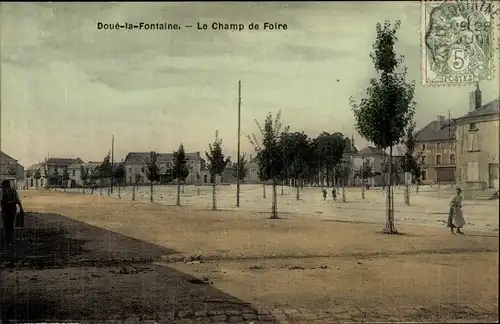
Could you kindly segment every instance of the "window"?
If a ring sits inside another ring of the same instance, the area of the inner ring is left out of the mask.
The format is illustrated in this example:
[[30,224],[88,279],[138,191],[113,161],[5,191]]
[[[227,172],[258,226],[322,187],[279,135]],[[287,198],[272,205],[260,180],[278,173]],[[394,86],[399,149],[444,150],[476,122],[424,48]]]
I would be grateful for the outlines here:
[[424,181],[426,180],[426,170],[423,170],[421,173],[421,180]]
[[476,123],[470,123],[469,126],[469,130],[477,130]]
[[441,164],[442,160],[441,159],[441,155],[437,154],[439,155],[436,155],[436,164],[439,165]]
[[479,163],[477,162],[467,162],[466,167],[466,180],[469,181],[477,181],[479,180],[479,176],[478,174],[479,168],[478,170]]
[[478,134],[476,133],[470,133],[472,134],[468,134],[467,141],[468,139],[468,151],[474,151],[478,150],[478,140],[477,142]]
[[76,173],[76,170],[72,170],[72,176],[74,177]]
[[141,167],[141,172],[144,173],[145,173],[145,167]]
[[439,150],[441,149],[441,143],[436,143],[436,149]]
[[132,174],[132,168],[129,168],[128,170],[128,174]]
[[450,154],[449,158],[450,160],[450,164],[456,164],[455,154]]
[[421,163],[422,165],[426,165],[427,161],[426,163],[426,156],[421,156]]
[[421,146],[422,151],[425,151],[426,147],[425,143],[424,145],[423,143]]

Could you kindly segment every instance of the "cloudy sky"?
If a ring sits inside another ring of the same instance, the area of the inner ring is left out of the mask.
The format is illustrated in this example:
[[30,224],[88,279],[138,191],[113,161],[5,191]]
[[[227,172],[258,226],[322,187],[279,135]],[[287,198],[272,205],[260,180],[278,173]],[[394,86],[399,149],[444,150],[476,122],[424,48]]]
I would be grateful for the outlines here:
[[[341,131],[348,135],[354,134],[358,147],[367,144],[353,130],[354,118],[348,103],[350,96],[361,97],[374,70],[369,56],[375,33],[375,23],[389,19],[402,21],[397,51],[405,56],[410,78],[416,80],[417,122],[421,127],[439,114],[457,116],[467,112],[469,87],[426,88],[420,85],[420,2],[253,3],[123,3],[119,4],[91,3],[1,3],[1,149],[27,166],[43,159],[48,154],[53,157],[80,157],[85,160],[100,160],[110,147],[111,135],[115,134],[117,159],[124,158],[128,151],[150,151],[172,152],[182,141],[188,151],[205,151],[217,128],[228,155],[235,156],[237,127],[237,81],[242,79],[242,135],[258,131],[253,118],[263,121],[268,112],[276,113],[281,108],[284,123],[315,136],[321,131]],[[169,22],[183,25],[219,21],[226,23],[272,22],[287,23],[287,31],[200,31],[185,28],[177,31],[103,31],[96,28],[98,21],[110,23],[123,22]],[[483,101],[489,101],[497,97],[499,84],[497,80],[482,83]],[[251,152],[249,142],[242,137],[242,151]]]

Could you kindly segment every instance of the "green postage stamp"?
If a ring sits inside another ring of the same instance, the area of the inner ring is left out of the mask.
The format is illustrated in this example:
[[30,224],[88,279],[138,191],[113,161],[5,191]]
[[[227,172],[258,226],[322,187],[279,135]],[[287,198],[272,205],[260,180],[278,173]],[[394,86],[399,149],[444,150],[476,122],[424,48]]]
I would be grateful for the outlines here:
[[421,39],[422,81],[423,85],[464,85],[494,78],[495,73],[494,69],[495,31],[496,25],[494,21],[499,12],[497,6],[498,2],[484,1],[422,1],[421,8]]

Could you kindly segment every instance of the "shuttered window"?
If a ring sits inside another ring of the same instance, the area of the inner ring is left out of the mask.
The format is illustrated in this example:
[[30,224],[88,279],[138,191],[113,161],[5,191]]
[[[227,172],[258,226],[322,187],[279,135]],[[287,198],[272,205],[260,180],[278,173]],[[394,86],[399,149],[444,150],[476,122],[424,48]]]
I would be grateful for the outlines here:
[[472,134],[468,134],[468,149],[469,151],[473,151],[478,150],[478,143],[477,138],[478,140],[478,134],[476,133],[470,133]]

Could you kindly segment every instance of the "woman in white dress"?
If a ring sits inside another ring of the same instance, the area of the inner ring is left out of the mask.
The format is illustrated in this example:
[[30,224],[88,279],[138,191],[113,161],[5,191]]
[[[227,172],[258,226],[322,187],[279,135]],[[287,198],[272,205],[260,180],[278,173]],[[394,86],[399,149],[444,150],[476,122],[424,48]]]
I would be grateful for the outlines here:
[[448,222],[447,226],[450,227],[452,234],[455,234],[454,228],[458,228],[457,229],[456,233],[461,234],[465,234],[460,229],[465,225],[465,221],[463,216],[462,207],[462,202],[463,198],[461,194],[462,192],[461,188],[457,188],[457,193],[452,199],[450,203],[450,208],[449,213]]

